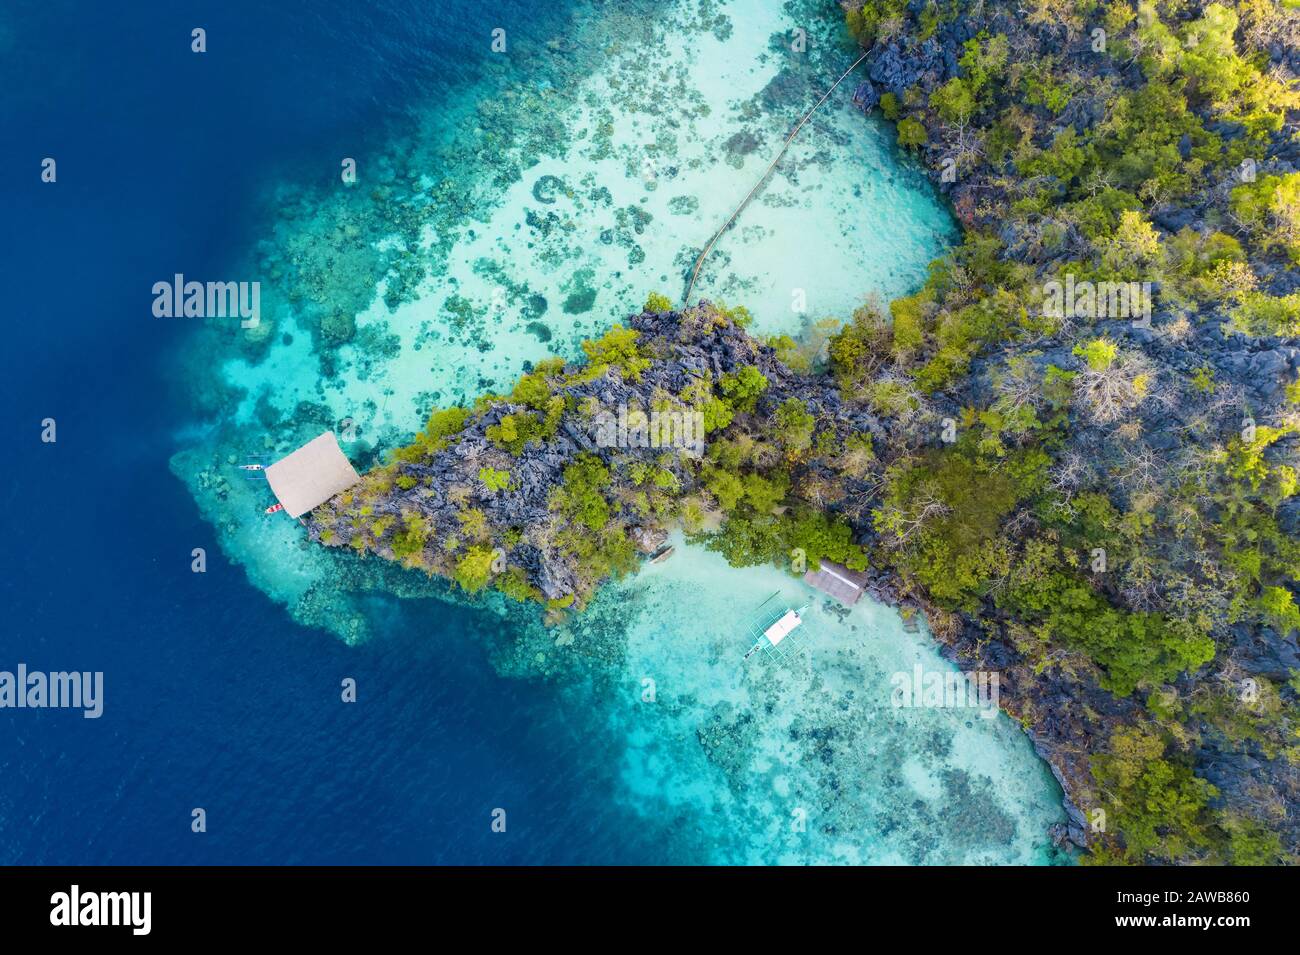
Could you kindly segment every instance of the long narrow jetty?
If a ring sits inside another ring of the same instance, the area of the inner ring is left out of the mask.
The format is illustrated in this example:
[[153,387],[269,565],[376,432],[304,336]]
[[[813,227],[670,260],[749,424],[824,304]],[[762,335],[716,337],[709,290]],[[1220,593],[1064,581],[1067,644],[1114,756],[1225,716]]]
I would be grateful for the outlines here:
[[696,262],[687,287],[683,302],[684,307],[690,304],[690,298],[704,262],[709,255],[724,232],[728,230],[771,175],[794,139],[815,112],[830,96],[834,91],[868,55],[865,51],[832,85],[813,107],[807,111],[785,139],[781,149],[745,197],[722,226],[714,234]]

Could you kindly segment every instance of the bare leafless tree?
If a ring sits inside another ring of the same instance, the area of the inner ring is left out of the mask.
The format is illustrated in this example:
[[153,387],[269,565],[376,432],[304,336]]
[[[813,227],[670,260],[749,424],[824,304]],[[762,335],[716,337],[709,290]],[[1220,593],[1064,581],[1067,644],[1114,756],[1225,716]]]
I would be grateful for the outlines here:
[[1127,412],[1145,400],[1152,390],[1153,372],[1150,361],[1143,355],[1134,351],[1118,351],[1104,368],[1085,363],[1075,380],[1075,394],[1086,415],[1096,424],[1112,424],[1122,419]]
[[1082,452],[1076,448],[1070,448],[1063,453],[1056,463],[1049,471],[1049,485],[1059,498],[1059,506],[1068,510],[1072,508],[1073,497],[1084,487],[1091,483],[1094,473],[1092,465]]
[[885,536],[883,542],[887,547],[896,548],[905,545],[932,520],[950,513],[952,509],[930,489],[922,489],[922,494],[906,506],[888,505],[880,510],[880,523]]
[[1163,457],[1147,445],[1125,446],[1121,452],[1122,460],[1118,475],[1125,488],[1132,493],[1153,491],[1160,487],[1167,477],[1167,466]]

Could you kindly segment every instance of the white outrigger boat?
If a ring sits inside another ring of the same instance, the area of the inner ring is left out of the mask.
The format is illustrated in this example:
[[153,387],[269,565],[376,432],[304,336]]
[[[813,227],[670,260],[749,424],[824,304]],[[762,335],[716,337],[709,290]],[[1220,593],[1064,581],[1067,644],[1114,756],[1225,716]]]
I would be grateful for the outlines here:
[[778,603],[769,607],[770,602],[779,595],[775,593],[760,605],[756,613],[749,620],[748,631],[754,643],[744,656],[745,661],[762,649],[769,658],[781,661],[803,650],[806,629],[804,615],[810,608],[808,604],[795,609]]

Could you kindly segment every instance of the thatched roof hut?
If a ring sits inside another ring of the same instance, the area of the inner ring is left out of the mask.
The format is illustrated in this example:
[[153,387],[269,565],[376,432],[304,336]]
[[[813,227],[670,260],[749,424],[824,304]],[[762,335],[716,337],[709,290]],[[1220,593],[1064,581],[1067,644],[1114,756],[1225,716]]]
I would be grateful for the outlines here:
[[361,479],[340,448],[333,432],[325,432],[283,458],[268,466],[265,471],[266,478],[272,490],[289,515],[296,518],[357,483]]
[[843,565],[824,558],[820,558],[820,570],[806,572],[803,579],[812,586],[833,597],[845,606],[853,606],[863,594],[870,578],[864,573],[851,570]]

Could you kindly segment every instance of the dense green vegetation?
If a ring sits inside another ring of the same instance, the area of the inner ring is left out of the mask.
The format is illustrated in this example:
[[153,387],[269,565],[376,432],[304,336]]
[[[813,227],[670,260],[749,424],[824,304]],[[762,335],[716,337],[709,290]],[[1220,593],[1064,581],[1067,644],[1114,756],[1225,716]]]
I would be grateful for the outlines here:
[[[1190,754],[1199,738],[1242,739],[1241,721],[1285,759],[1296,754],[1295,690],[1284,688],[1267,711],[1205,700],[1205,687],[1229,680],[1233,665],[1215,657],[1233,623],[1296,631],[1300,544],[1279,531],[1276,509],[1297,490],[1296,472],[1276,443],[1299,425],[1296,383],[1288,383],[1290,404],[1265,420],[1206,364],[1188,375],[1161,366],[1140,347],[1092,329],[1099,313],[1054,314],[1043,306],[1047,282],[1148,282],[1157,291],[1155,336],[1172,348],[1186,347],[1204,323],[1225,322],[1249,336],[1295,336],[1300,329],[1300,296],[1270,294],[1267,278],[1300,262],[1300,174],[1270,170],[1269,152],[1300,102],[1294,79],[1270,66],[1267,44],[1297,34],[1296,14],[1265,0],[1226,3],[1029,0],[1015,38],[984,30],[964,44],[958,76],[881,96],[881,112],[896,123],[899,143],[983,189],[953,192],[966,237],[911,297],[861,309],[829,345],[830,368],[845,394],[906,425],[931,403],[965,399],[974,361],[992,358],[981,400],[960,410],[946,439],[926,442],[889,464],[873,519],[880,540],[873,559],[893,566],[938,613],[965,612],[1011,638],[1030,663],[1144,702],[1150,726],[1120,729],[1092,760],[1096,799],[1112,819],[1093,847],[1098,861],[1279,861],[1284,855],[1271,818],[1228,809],[1195,770]],[[899,0],[846,3],[847,28],[865,45],[895,36],[926,37],[959,15],[957,4],[929,3],[917,17]],[[1180,409],[1179,446],[1154,448],[1144,440],[1171,408]],[[1202,209],[1197,227],[1157,228],[1155,210],[1183,205]],[[1089,458],[1075,449],[1079,430],[1091,430]],[[1071,40],[1094,54],[1064,53]]]

